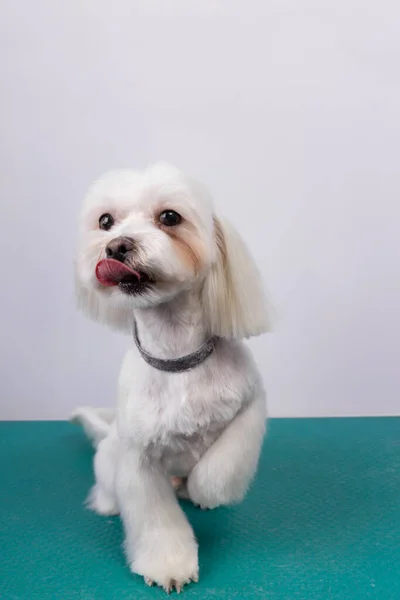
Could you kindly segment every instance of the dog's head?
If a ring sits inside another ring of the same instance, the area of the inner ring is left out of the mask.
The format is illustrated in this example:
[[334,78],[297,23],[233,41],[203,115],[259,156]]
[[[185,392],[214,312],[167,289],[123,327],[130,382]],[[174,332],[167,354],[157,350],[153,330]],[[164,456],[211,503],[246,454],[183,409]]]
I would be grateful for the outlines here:
[[150,307],[168,302],[186,290],[197,289],[204,314],[204,324],[209,334],[227,338],[248,337],[266,331],[267,322],[264,298],[257,270],[241,239],[233,229],[220,221],[214,214],[211,200],[208,194],[199,184],[168,165],[157,165],[142,172],[123,170],[109,172],[93,184],[86,197],[82,213],[79,248],[76,263],[76,282],[80,305],[91,317],[119,328],[132,330],[134,308]]

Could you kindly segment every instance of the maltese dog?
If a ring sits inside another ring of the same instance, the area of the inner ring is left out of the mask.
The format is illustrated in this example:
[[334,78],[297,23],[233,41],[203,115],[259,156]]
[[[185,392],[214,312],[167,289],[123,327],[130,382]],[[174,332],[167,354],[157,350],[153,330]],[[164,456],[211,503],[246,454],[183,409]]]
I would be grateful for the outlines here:
[[94,183],[84,202],[76,267],[76,283],[79,305],[89,317],[124,331],[133,336],[119,378],[117,410],[85,407],[77,409],[70,419],[82,425],[96,448],[94,461],[95,483],[88,500],[90,507],[100,515],[121,514],[126,537],[125,548],[130,569],[143,577],[147,584],[180,591],[183,586],[199,578],[198,547],[194,533],[177,499],[184,498],[202,508],[209,509],[238,502],[243,498],[256,470],[266,425],[266,402],[261,378],[250,352],[242,339],[267,331],[267,310],[259,274],[242,240],[234,229],[215,215],[210,197],[202,186],[175,168],[160,164],[141,172],[126,170],[111,171]]

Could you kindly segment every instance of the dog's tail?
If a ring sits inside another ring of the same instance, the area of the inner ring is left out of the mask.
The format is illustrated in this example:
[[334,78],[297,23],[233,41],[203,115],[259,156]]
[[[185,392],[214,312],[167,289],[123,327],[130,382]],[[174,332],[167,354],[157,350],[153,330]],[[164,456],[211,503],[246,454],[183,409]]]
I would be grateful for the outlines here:
[[78,424],[82,426],[86,434],[91,441],[94,447],[97,448],[99,442],[107,436],[111,428],[111,426],[115,418],[115,412],[113,409],[105,408],[83,407],[79,407],[73,412],[69,418],[70,422]]

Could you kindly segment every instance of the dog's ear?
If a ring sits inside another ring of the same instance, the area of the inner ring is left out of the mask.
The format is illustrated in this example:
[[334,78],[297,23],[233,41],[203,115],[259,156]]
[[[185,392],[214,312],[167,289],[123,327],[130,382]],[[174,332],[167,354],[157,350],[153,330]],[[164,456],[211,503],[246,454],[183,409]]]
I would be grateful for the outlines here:
[[204,283],[202,294],[202,300],[205,314],[205,318],[210,334],[225,338],[246,338],[266,332],[269,328],[266,299],[262,287],[261,279],[256,266],[244,242],[232,225],[214,217],[214,235],[216,246],[216,259]]

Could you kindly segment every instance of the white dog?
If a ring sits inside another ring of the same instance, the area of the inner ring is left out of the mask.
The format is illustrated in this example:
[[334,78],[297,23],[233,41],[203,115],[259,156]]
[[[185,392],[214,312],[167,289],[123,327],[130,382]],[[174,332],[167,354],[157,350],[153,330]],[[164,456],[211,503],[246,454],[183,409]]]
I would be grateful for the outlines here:
[[96,482],[89,499],[91,508],[101,515],[121,514],[126,535],[126,554],[132,571],[143,576],[149,585],[156,583],[169,591],[174,587],[179,591],[188,582],[198,580],[198,550],[194,533],[178,503],[177,494],[204,508],[213,508],[242,500],[256,469],[266,424],[265,396],[260,376],[248,348],[240,339],[259,334],[267,330],[266,305],[257,270],[239,235],[215,216],[210,198],[201,186],[176,169],[166,165],[157,165],[142,172],[127,170],[109,172],[94,184],[86,197],[81,222],[80,245],[76,265],[77,286],[81,307],[93,318],[132,334],[132,343],[122,365],[116,414],[106,409],[80,408],[71,417],[82,424],[97,448],[94,463]]

